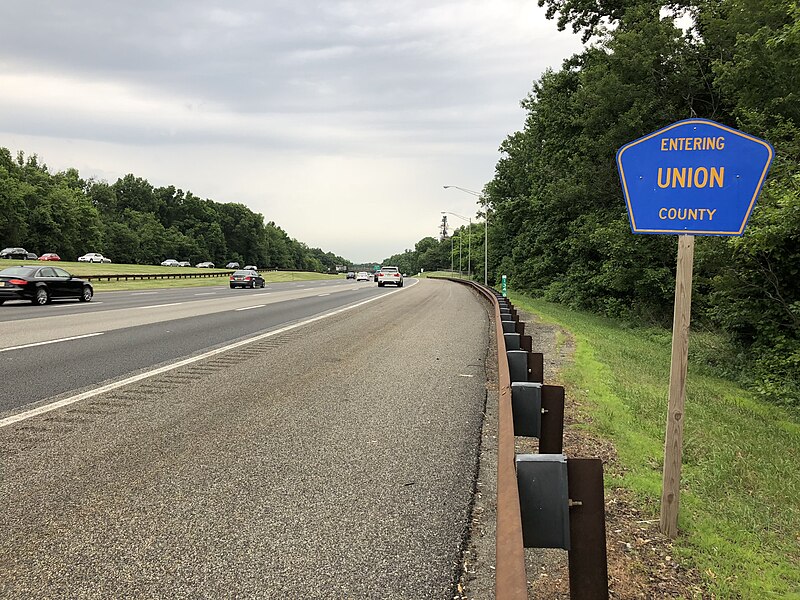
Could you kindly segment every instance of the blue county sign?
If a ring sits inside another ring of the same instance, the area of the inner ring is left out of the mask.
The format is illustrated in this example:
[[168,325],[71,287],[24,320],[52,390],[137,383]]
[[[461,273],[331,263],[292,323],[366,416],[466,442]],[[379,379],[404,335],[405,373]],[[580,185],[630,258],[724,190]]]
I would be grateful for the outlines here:
[[677,122],[623,146],[617,151],[617,164],[633,233],[646,234],[742,235],[774,156],[773,147],[767,142],[713,121],[702,119],[690,119]]

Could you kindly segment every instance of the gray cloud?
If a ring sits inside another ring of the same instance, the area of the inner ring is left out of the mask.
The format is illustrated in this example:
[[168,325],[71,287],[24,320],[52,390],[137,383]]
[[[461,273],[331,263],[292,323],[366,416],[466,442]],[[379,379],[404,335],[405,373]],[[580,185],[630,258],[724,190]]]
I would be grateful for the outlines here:
[[[14,90],[0,97],[0,134],[9,139],[40,140],[37,148],[21,148],[44,156],[50,165],[61,162],[46,152],[58,138],[127,147],[180,147],[183,153],[197,153],[194,165],[213,160],[210,146],[241,148],[240,157],[253,156],[276,164],[287,156],[316,165],[321,157],[382,157],[449,165],[438,175],[419,164],[426,177],[425,188],[440,190],[439,177],[459,177],[457,164],[464,165],[462,177],[475,178],[475,161],[482,156],[481,179],[466,186],[479,188],[491,175],[501,140],[523,124],[519,102],[544,68],[556,65],[580,46],[574,37],[559,32],[529,0],[431,2],[422,0],[325,2],[235,0],[223,3],[206,0],[184,1],[27,0],[0,6],[0,85]],[[287,216],[301,226],[292,234],[310,244],[337,251],[336,244],[351,242],[343,235],[307,230],[320,239],[304,239],[306,218]],[[99,151],[92,168],[98,173],[134,170],[136,152],[131,151],[131,167],[109,164]],[[179,166],[167,163],[154,166],[158,172],[136,172],[143,177],[168,180]],[[192,189],[204,196],[202,186],[211,186],[202,172],[196,172]],[[395,250],[412,246],[423,226],[419,226]],[[245,202],[261,202],[256,194]],[[393,210],[407,209],[408,200]],[[425,206],[421,197],[417,215]]]

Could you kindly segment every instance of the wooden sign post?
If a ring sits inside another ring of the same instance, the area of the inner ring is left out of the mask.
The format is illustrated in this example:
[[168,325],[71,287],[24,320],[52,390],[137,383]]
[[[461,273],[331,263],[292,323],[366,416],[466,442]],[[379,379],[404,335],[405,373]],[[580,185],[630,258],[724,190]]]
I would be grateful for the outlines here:
[[688,360],[688,347],[690,323],[694,244],[694,235],[679,235],[678,240],[678,248],[674,308],[673,328],[667,420],[666,426],[660,523],[661,532],[672,538],[676,537],[679,504],[684,414]]
[[662,532],[673,538],[677,535],[687,371],[693,261],[695,235],[741,236],[769,170],[775,152],[769,143],[727,126],[704,119],[693,118],[674,123],[623,146],[617,152],[617,164],[633,234],[678,234],[678,249],[671,362],[664,458],[660,524]]

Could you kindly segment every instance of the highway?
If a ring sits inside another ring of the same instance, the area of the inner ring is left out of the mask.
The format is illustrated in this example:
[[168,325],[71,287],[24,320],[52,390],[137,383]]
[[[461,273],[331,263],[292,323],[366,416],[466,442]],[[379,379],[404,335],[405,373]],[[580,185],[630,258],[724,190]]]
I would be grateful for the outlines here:
[[422,280],[398,289],[342,282],[271,285],[264,291],[189,288],[146,296],[129,293],[97,294],[97,303],[39,307],[3,306],[0,341],[0,506],[0,597],[29,598],[451,598],[469,515],[486,390],[485,361],[490,338],[486,306],[470,290],[447,282]]
[[[43,307],[21,302],[5,304],[1,309],[0,363],[5,373],[13,374],[0,391],[0,412],[11,410],[55,396],[120,377],[124,374],[161,365],[271,329],[330,311],[352,303],[399,291],[393,287],[378,288],[375,284],[338,281],[273,284],[262,289],[231,289],[226,286],[153,290],[149,292],[115,292],[97,294],[93,302],[61,301]],[[48,386],[41,381],[40,365],[48,365]]]

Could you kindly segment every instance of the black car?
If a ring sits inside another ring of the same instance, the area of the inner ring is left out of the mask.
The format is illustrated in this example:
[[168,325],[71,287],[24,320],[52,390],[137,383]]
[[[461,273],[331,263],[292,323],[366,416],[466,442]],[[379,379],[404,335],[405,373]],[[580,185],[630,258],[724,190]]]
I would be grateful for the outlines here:
[[258,287],[262,288],[265,287],[265,280],[256,270],[237,270],[230,276],[230,288],[233,289],[237,287],[252,288],[254,289]]
[[53,299],[71,298],[86,302],[90,301],[93,296],[93,289],[90,283],[84,280],[73,276],[61,268],[48,266],[18,266],[8,268],[0,271],[0,305],[9,300],[30,300],[33,304],[42,305],[49,303]]
[[18,247],[10,247],[3,249],[0,253],[0,258],[6,259],[25,260],[29,260],[29,254],[26,249]]

